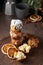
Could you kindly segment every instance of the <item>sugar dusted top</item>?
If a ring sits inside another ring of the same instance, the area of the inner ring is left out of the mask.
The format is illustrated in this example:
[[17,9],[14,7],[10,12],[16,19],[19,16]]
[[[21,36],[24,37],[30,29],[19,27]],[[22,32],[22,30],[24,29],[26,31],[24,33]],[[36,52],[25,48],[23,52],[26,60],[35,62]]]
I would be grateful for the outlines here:
[[17,29],[17,30],[21,30],[23,26],[23,24],[21,20],[17,19],[12,19],[11,22],[11,26],[15,26],[13,27]]

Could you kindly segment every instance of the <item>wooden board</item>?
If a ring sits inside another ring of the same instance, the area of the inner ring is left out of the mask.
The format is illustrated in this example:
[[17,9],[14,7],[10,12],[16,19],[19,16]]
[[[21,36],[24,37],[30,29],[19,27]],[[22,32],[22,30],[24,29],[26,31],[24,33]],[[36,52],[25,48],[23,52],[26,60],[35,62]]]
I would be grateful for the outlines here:
[[30,50],[32,51],[28,54],[28,58],[25,60],[21,62],[17,62],[16,60],[12,60],[7,57],[7,55],[5,55],[1,52],[1,48],[3,45],[4,44],[11,42],[10,41],[10,37],[6,37],[8,38],[4,38],[4,39],[0,41],[0,65],[43,65],[43,43],[41,41],[38,48],[36,49]]

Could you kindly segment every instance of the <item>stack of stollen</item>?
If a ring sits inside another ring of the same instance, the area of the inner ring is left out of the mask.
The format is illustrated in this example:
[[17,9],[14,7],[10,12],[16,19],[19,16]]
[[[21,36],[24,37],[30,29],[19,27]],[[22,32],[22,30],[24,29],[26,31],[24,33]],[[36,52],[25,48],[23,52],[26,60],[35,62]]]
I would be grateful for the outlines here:
[[[21,38],[22,35],[21,30],[23,26],[23,24],[21,20],[15,19],[16,20],[11,20],[10,30],[11,42],[15,44],[16,46],[19,45],[20,42],[19,42]],[[19,41],[18,42],[18,40],[19,40]]]
[[19,61],[23,60],[27,58],[27,55],[25,54],[28,54],[32,48],[37,48],[38,47],[39,39],[35,37],[31,36],[27,33],[24,33],[22,34],[21,30],[23,26],[23,24],[21,20],[15,19],[13,20],[11,20],[10,31],[11,43],[4,44],[1,49],[2,53],[7,55],[8,57],[12,59],[17,59],[15,60]]
[[[19,45],[19,42],[22,35],[21,31],[23,24],[21,20],[15,19],[17,20],[13,20],[11,21],[10,30],[11,42],[11,43],[4,44],[1,49],[2,53],[7,55],[8,57],[12,59],[21,60],[26,59],[26,55],[22,52],[17,49],[17,48],[15,47]],[[21,43],[20,44],[21,46]],[[16,46],[15,46],[15,45],[16,45]]]

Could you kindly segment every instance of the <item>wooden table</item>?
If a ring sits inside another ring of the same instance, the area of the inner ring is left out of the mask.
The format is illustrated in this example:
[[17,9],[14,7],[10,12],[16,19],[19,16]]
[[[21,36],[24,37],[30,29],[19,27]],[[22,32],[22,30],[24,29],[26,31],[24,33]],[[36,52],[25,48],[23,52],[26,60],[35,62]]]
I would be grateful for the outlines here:
[[[29,60],[25,60],[24,62],[16,62],[15,60],[11,60],[5,56],[3,56],[5,55],[1,53],[1,49],[0,52],[0,65],[25,65],[23,64],[28,65],[43,65],[43,19],[41,22],[35,23],[29,23],[24,25],[22,31],[24,32],[28,32],[28,33],[39,37],[41,41],[41,43],[39,44],[41,44],[38,49],[32,51],[32,53],[30,53],[29,58],[28,56]],[[0,13],[0,40],[2,40],[4,38],[9,36],[10,27],[10,23],[11,19],[14,19],[16,17],[12,16],[7,16],[2,13]],[[5,57],[6,60],[4,60]],[[1,43],[0,46],[1,48]]]

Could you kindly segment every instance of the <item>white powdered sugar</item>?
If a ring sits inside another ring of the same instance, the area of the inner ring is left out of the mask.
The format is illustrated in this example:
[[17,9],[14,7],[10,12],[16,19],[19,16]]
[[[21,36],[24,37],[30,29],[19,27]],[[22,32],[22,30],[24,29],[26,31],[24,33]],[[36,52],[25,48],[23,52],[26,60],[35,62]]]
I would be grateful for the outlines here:
[[21,20],[17,19],[12,19],[11,22],[11,26],[15,26],[13,27],[19,30],[20,29],[21,30],[23,26],[23,24]]

